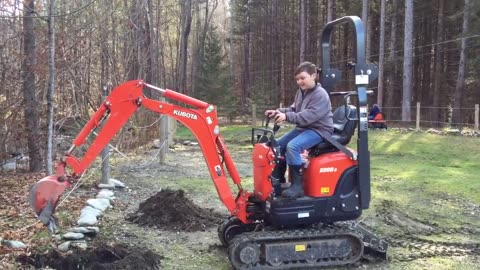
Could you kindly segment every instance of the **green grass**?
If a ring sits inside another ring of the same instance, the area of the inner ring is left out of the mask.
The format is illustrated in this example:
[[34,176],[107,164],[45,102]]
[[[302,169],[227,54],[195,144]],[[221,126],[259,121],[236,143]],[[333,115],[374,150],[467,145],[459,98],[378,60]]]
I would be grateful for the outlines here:
[[[478,194],[480,190],[480,138],[476,137],[450,136],[443,136],[417,132],[403,133],[391,131],[369,131],[369,146],[371,158],[372,193],[372,210],[385,200],[392,201],[400,210],[409,212],[423,220],[434,220],[447,227],[457,227],[463,224],[476,224],[475,215],[465,215],[466,208],[465,203],[480,204],[480,198]],[[221,133],[226,142],[230,152],[250,150],[252,146],[244,141],[249,141],[251,134],[251,127],[246,125],[237,125],[221,127]],[[185,128],[179,128],[179,137],[185,139],[192,139],[193,135]],[[248,188],[252,186],[252,179],[242,179],[244,187]],[[349,146],[356,150],[356,139],[353,139]],[[279,131],[280,135],[288,131],[289,127],[284,127]],[[191,180],[185,183],[184,188],[201,185],[191,185]],[[367,216],[374,213],[374,211],[366,211]]]
[[[450,136],[445,136],[423,133],[401,133],[393,131],[374,131],[369,133],[369,146],[371,154],[371,175],[375,177],[392,177],[399,180],[394,182],[392,188],[395,187],[401,190],[405,190],[409,193],[413,191],[422,191],[419,193],[449,194],[459,196],[480,203],[480,198],[478,194],[480,187],[480,138],[476,137]],[[243,143],[243,148],[251,148],[245,143],[250,141],[251,133],[251,127],[246,125],[221,126],[221,134],[231,151],[241,148],[237,145],[233,146],[229,144]],[[179,127],[176,137],[180,139],[195,139],[192,133],[186,127]],[[354,138],[348,147],[356,149],[356,142]],[[280,135],[289,130],[288,126],[280,129]]]
[[[375,228],[376,233],[384,237],[388,237],[395,233],[402,233],[402,229],[384,223],[381,217],[376,217],[378,210],[388,201],[387,214],[400,214],[420,223],[429,224],[440,229],[460,228],[465,226],[471,228],[480,228],[479,212],[480,198],[478,194],[480,190],[480,138],[453,136],[443,136],[417,132],[405,133],[390,130],[388,131],[369,131],[369,145],[371,160],[372,197],[371,206],[363,215],[367,224]],[[477,269],[476,262],[470,258],[465,259],[454,257],[433,257],[407,262],[389,263],[386,269]],[[251,151],[252,147],[249,143],[252,128],[246,125],[221,127],[221,133],[231,153],[235,154],[239,151]],[[216,190],[203,179],[178,179],[174,184],[192,193],[206,193],[216,197]],[[436,241],[465,243],[479,241],[470,235],[445,233],[428,236],[420,233],[419,237]],[[217,263],[216,256],[207,256],[196,265],[200,270],[206,265]],[[185,128],[180,128],[177,138],[182,139],[194,140],[192,133]],[[253,177],[244,177],[241,184],[248,190],[253,190]],[[407,253],[413,252],[399,247],[392,247],[388,254]],[[356,149],[356,139],[353,139],[348,147]],[[291,128],[283,127],[279,133],[280,136]],[[384,269],[384,265],[375,266],[371,265],[372,269]],[[221,267],[227,267],[228,263],[221,260]],[[232,190],[237,190],[230,184]],[[178,253],[183,253],[180,247]],[[172,263],[178,260],[172,258]],[[167,265],[169,260],[167,255]]]
[[[431,134],[414,132],[410,133],[401,133],[393,131],[371,131],[369,135],[369,145],[371,156],[371,177],[392,177],[400,181],[393,181],[391,188],[397,188],[411,193],[448,194],[468,199],[480,204],[480,197],[478,193],[480,189],[480,138],[476,137],[452,136],[443,136]],[[250,149],[250,145],[245,143],[250,141],[251,133],[251,127],[246,125],[221,126],[221,134],[231,151],[242,148]],[[195,139],[192,133],[186,127],[180,127],[175,138],[182,139]],[[356,149],[356,142],[354,138],[348,147]],[[280,135],[289,130],[288,126],[280,129]],[[243,146],[233,145],[238,143],[242,142]]]
[[[239,143],[246,143],[250,142],[251,138],[251,126],[243,125],[233,125],[229,126],[220,126],[220,133],[223,138],[226,142]],[[182,125],[179,125],[176,133],[174,138],[181,140],[197,140],[193,134],[189,129]]]
[[480,197],[478,193],[480,189],[480,168],[479,164],[480,156],[480,138],[448,136],[442,136],[423,133],[412,133],[404,134],[393,132],[370,132],[369,141],[371,156],[371,175],[378,177],[392,177],[399,180],[389,183],[391,189],[405,190],[407,194],[433,195],[431,194],[450,195],[473,201],[480,205]]

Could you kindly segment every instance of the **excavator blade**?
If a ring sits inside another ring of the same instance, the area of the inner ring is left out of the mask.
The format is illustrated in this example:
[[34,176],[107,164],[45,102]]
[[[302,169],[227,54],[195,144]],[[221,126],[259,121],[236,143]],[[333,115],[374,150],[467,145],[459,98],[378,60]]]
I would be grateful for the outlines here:
[[55,209],[57,205],[59,197],[61,196],[68,185],[68,181],[59,181],[58,176],[52,175],[44,178],[34,184],[30,191],[28,199],[30,206],[36,213],[40,221],[48,227],[51,232],[55,232],[57,227],[56,217],[54,217]]

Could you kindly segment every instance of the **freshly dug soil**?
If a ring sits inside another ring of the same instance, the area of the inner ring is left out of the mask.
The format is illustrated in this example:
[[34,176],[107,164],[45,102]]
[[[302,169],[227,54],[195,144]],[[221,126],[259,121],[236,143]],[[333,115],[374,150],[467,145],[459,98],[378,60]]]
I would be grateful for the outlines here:
[[34,266],[37,269],[48,267],[61,270],[75,270],[82,269],[99,270],[116,269],[120,270],[147,269],[161,269],[161,264],[162,256],[147,250],[146,251],[121,245],[103,245],[93,249],[81,250],[75,250],[72,254],[64,255],[55,250],[51,250],[46,254],[36,254],[29,256],[18,256],[17,261],[24,265]]
[[159,192],[139,205],[139,209],[134,213],[127,216],[127,220],[143,226],[156,227],[163,230],[174,231],[185,231],[189,232],[206,230],[209,227],[215,226],[221,222],[223,217],[217,213],[210,209],[204,209],[199,207],[186,197],[183,190],[173,190],[167,189]]

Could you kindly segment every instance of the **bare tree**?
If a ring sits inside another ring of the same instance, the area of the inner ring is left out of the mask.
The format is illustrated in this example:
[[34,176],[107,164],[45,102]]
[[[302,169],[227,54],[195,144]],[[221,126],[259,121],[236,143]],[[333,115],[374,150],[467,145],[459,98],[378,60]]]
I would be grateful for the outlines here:
[[54,100],[53,102],[55,83],[55,23],[54,25],[55,0],[50,0],[49,10],[48,25],[49,49],[49,76],[47,94],[47,145],[45,153],[45,157],[46,171],[48,175],[53,174],[52,170],[53,166],[52,161],[52,149],[54,133],[53,125],[54,113]]
[[470,4],[470,0],[465,0],[464,5],[463,19],[462,32],[462,37],[459,63],[457,79],[454,96],[454,100],[453,123],[457,125],[462,122],[462,114],[460,109],[462,104],[463,93],[463,89],[465,85],[465,77],[466,55],[467,39],[466,37],[469,31]]
[[413,10],[413,0],[405,0],[405,16],[404,39],[404,49],[403,72],[403,82],[402,115],[402,121],[411,121],[411,102],[413,83],[412,74],[413,76]]
[[34,27],[34,17],[35,9],[34,0],[25,0],[24,5],[23,24],[24,36],[24,53],[25,57],[23,63],[22,73],[23,85],[24,109],[24,113],[26,128],[30,161],[29,164],[29,168],[31,172],[37,172],[42,170],[42,163],[39,145],[39,117],[37,109],[38,107],[36,99],[35,86],[35,75],[36,53],[36,49]]
[[250,97],[250,53],[251,33],[251,28],[250,21],[251,23],[250,12],[250,0],[248,0],[246,10],[246,24],[244,36],[244,64],[243,79],[243,83],[242,106],[243,110],[247,104],[247,101]]
[[305,39],[306,19],[306,0],[301,0],[300,5],[300,52],[299,61],[300,63],[304,61],[305,59]]
[[443,71],[444,54],[442,50],[442,42],[444,34],[444,10],[445,0],[438,0],[439,4],[437,17],[438,19],[437,24],[436,39],[436,43],[434,47],[434,60],[435,58],[434,67],[434,71],[433,94],[433,107],[432,111],[433,117],[433,121],[437,121],[439,118],[439,113],[440,95],[443,77]]
[[186,82],[187,74],[187,60],[188,40],[191,28],[192,14],[191,10],[192,8],[192,0],[180,0],[181,8],[181,37],[179,51],[179,62],[177,72],[177,78],[176,86],[177,90],[183,93],[187,93],[187,86]]
[[365,29],[366,35],[365,34],[366,41],[365,39],[366,45],[365,44],[366,54],[367,58],[370,54],[370,35],[370,29],[369,25],[371,25],[370,21],[368,17],[369,5],[369,0],[363,0],[362,3],[362,20],[365,26],[366,31]]
[[377,103],[380,107],[381,108],[383,107],[384,85],[384,73],[385,51],[385,10],[386,0],[381,0],[380,15],[380,30],[379,53],[379,61],[378,82],[377,99]]
[[333,20],[334,18],[334,3],[336,3],[332,0],[328,0],[327,7],[327,22],[329,22]]
[[[388,79],[388,92],[385,93],[386,97],[386,101],[385,103],[387,107],[393,107],[395,98],[397,91],[396,92],[397,86],[396,88],[397,76],[396,78],[397,71],[396,56],[395,52],[397,40],[397,23],[398,17],[396,11],[391,17],[390,39],[388,51],[389,51],[388,55],[389,71],[387,75]],[[392,0],[392,10],[398,10],[398,0]],[[393,110],[390,109],[390,118],[392,115]]]

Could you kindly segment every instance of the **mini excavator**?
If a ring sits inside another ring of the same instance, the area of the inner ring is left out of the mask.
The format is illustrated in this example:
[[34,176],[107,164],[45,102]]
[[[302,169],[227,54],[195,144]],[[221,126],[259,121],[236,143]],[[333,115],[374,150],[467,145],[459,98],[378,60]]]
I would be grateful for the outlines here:
[[[29,197],[30,203],[40,220],[51,229],[55,228],[56,221],[54,214],[59,198],[64,191],[78,180],[102,150],[135,112],[140,107],[172,117],[190,129],[197,139],[204,156],[209,172],[221,201],[232,215],[218,226],[218,235],[221,243],[228,247],[228,257],[235,269],[291,269],[354,264],[363,258],[377,258],[386,259],[387,243],[376,236],[356,221],[370,204],[370,159],[368,146],[367,85],[377,78],[375,65],[366,63],[364,41],[364,26],[357,16],[347,16],[327,23],[321,34],[322,56],[320,79],[322,85],[331,96],[343,96],[344,104],[336,109],[333,114],[335,130],[333,135],[324,137],[324,141],[309,150],[309,158],[303,169],[303,183],[305,196],[297,199],[287,199],[277,195],[272,188],[270,176],[277,161],[281,158],[275,136],[278,126],[269,129],[268,118],[264,127],[252,128],[254,189],[250,192],[244,189],[238,172],[221,135],[215,106],[172,90],[158,88],[141,80],[129,81],[115,88],[83,128],[63,158],[57,163],[56,174],[43,178],[32,187]],[[354,71],[355,91],[332,92],[335,83],[341,79],[341,70],[330,67],[330,49],[332,33],[335,27],[341,24],[353,25],[354,32],[354,55],[356,62],[349,66]],[[166,98],[188,105],[184,107],[148,98],[143,93],[144,87],[157,91]],[[86,143],[86,138],[96,129],[101,128],[82,158],[74,157],[73,150]],[[357,127],[357,151],[344,146],[349,143]],[[231,191],[227,179],[227,173],[238,189],[235,193]],[[356,105],[349,104],[350,96],[356,100]]]

